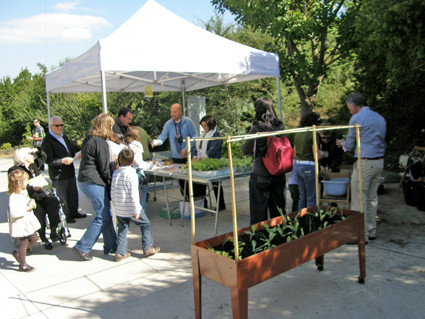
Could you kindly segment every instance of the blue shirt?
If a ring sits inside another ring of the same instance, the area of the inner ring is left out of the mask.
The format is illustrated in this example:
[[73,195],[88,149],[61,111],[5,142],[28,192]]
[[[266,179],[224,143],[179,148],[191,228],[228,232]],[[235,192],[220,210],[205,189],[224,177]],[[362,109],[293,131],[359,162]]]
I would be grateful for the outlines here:
[[[196,138],[196,131],[193,123],[191,119],[183,115],[180,122],[176,123],[171,119],[166,122],[163,130],[161,134],[156,138],[164,142],[168,138],[170,141],[170,145],[173,158],[180,158],[180,154],[182,150],[186,149],[186,137]],[[183,141],[182,143],[178,143],[176,139],[176,132],[182,135]],[[196,151],[194,141],[191,145],[192,157]]]
[[[386,121],[381,115],[373,111],[369,107],[365,106],[359,110],[359,112],[353,115],[350,120],[349,125],[354,125],[358,123],[361,126],[359,130],[360,136],[361,158],[370,158],[383,157],[385,154],[386,145],[385,141],[386,129]],[[358,157],[356,145],[356,128],[350,128],[344,144],[344,148],[349,151],[354,150],[355,157]]]

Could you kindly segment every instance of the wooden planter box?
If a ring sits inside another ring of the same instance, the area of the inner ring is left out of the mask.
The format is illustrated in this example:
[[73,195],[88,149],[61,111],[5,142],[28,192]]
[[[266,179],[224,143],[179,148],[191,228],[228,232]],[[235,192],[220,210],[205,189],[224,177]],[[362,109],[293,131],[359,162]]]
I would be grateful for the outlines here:
[[[248,318],[248,288],[314,259],[319,270],[323,270],[324,254],[350,242],[357,241],[360,272],[359,283],[364,283],[366,274],[365,259],[364,215],[357,211],[343,210],[344,214],[349,217],[345,220],[337,223],[300,238],[238,261],[231,259],[210,251],[206,248],[208,245],[212,247],[220,245],[229,238],[233,236],[233,232],[221,235],[195,243],[191,245],[195,314],[197,319],[202,318],[201,307],[201,276],[204,276],[230,288],[232,305],[233,318]],[[282,217],[278,217],[261,223],[259,229],[266,223],[272,227],[282,222]],[[244,230],[250,230],[250,226],[237,231],[241,236]],[[316,211],[316,207],[310,207],[308,211]],[[293,218],[298,212],[288,214]]]

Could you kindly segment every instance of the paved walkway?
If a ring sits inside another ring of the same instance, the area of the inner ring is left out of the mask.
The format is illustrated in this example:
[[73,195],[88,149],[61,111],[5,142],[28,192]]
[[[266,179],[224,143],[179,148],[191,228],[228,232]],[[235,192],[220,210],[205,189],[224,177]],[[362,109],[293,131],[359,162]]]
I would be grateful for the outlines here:
[[[165,206],[163,197],[158,193],[156,202],[148,201],[148,215],[151,221],[155,243],[161,247],[161,252],[149,258],[142,258],[139,229],[132,226],[129,236],[129,247],[134,256],[118,263],[113,262],[113,255],[103,255],[102,239],[93,247],[93,261],[86,262],[78,261],[70,249],[80,237],[93,218],[93,212],[86,198],[80,196],[80,209],[89,216],[70,225],[71,235],[66,246],[56,243],[53,250],[48,251],[39,243],[27,259],[29,264],[38,268],[33,273],[19,273],[17,265],[10,253],[14,247],[9,235],[6,215],[7,199],[7,168],[12,165],[11,159],[0,159],[0,318],[104,318],[185,319],[194,318],[190,248],[190,228],[187,220],[182,228],[179,220],[173,220],[173,225],[169,226],[168,220],[159,217],[158,211]],[[344,246],[326,255],[324,272],[318,272],[313,261],[276,277],[249,290],[249,318],[424,318],[425,306],[423,299],[425,292],[425,260],[424,241],[402,247],[395,243],[383,241],[379,239],[369,244],[366,250],[367,276],[365,285],[357,284],[357,277],[359,273],[356,246]],[[231,318],[230,294],[228,289],[208,279],[203,279],[203,318]],[[243,227],[249,224],[247,178],[238,180],[236,199],[239,213],[238,226]],[[196,240],[213,237],[214,217],[209,214],[196,220]],[[218,233],[224,233],[232,230],[230,211],[224,211],[219,218]],[[228,183],[224,185],[226,204],[230,207],[230,187]],[[400,196],[400,190],[395,187],[390,196]],[[179,197],[175,186],[171,191],[172,195]]]

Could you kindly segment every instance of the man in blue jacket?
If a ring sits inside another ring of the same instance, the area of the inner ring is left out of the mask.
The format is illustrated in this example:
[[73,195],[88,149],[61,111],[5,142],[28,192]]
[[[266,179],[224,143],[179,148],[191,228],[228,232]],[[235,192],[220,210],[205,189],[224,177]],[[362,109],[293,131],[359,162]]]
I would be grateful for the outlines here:
[[[152,141],[151,146],[154,147],[163,144],[168,138],[170,142],[170,146],[172,154],[172,158],[174,163],[187,163],[187,150],[186,139],[188,136],[192,138],[196,138],[196,131],[192,120],[188,117],[182,115],[182,108],[180,104],[176,103],[171,106],[170,113],[172,118],[166,122],[163,129],[162,133],[158,137]],[[191,146],[192,150],[192,157],[195,153],[195,146],[193,142]]]

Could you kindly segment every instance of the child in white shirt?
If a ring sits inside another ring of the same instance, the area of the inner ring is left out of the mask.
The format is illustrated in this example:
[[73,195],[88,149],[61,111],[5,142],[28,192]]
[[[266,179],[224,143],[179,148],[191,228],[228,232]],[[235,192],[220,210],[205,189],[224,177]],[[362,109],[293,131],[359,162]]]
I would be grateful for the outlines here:
[[135,127],[129,126],[124,136],[124,140],[128,148],[130,148],[134,153],[134,162],[132,166],[136,169],[139,175],[139,179],[140,203],[144,211],[146,210],[147,192],[148,194],[147,180],[143,170],[152,168],[152,164],[143,160],[143,153],[144,151],[143,146],[140,142],[140,134],[139,130]]
[[131,166],[134,161],[134,152],[130,149],[123,149],[120,153],[118,158],[120,166],[113,174],[111,184],[111,198],[112,202],[118,222],[118,227],[117,248],[115,256],[115,261],[120,261],[131,256],[131,253],[127,251],[128,246],[127,237],[128,228],[131,221],[140,227],[142,234],[142,247],[144,252],[144,256],[148,257],[160,251],[160,248],[154,245],[151,231],[150,222],[140,204],[139,195],[139,185],[138,176],[135,169]]
[[26,188],[28,184],[29,175],[21,169],[17,169],[8,174],[8,180],[9,210],[9,232],[12,237],[19,238],[19,249],[12,252],[12,255],[19,264],[19,271],[24,272],[32,272],[35,268],[26,264],[26,250],[37,242],[38,238],[36,231],[40,229],[41,226],[36,216],[34,215],[33,210],[36,206],[35,201],[29,198]]

